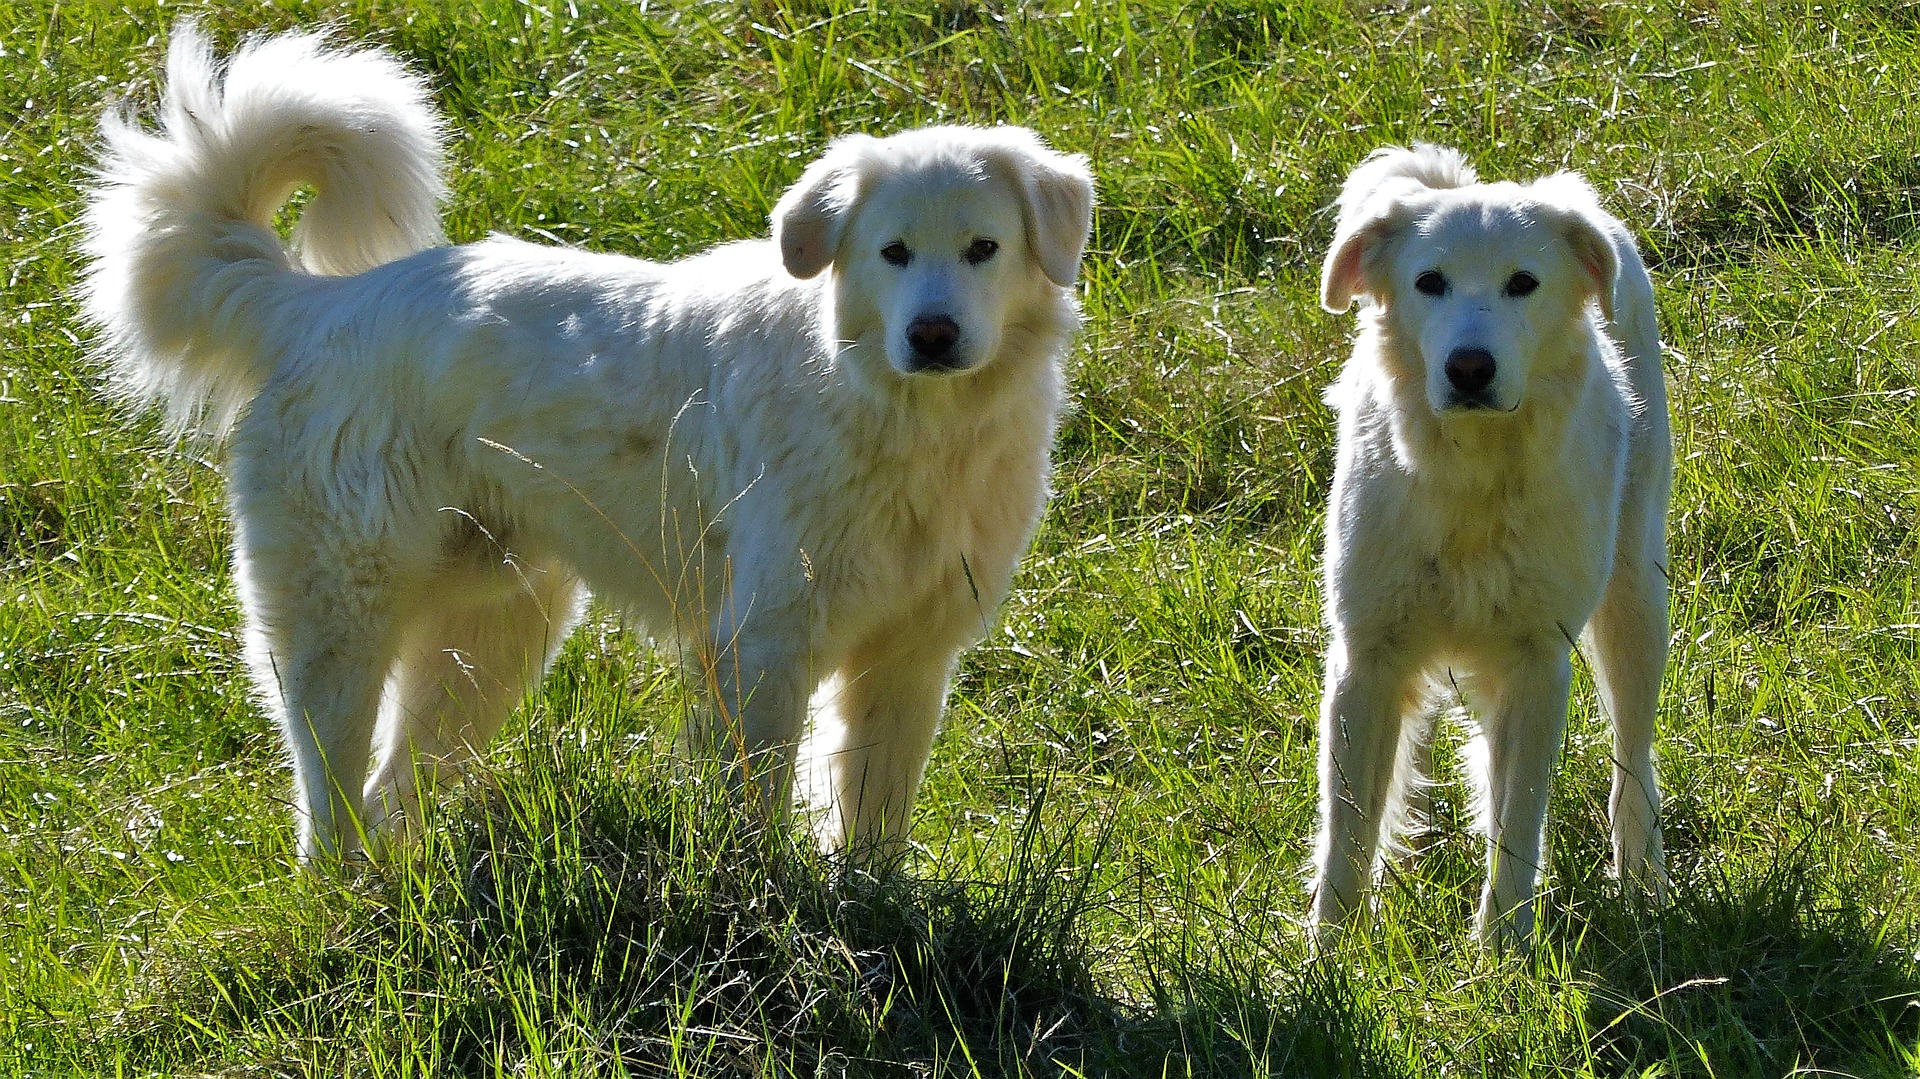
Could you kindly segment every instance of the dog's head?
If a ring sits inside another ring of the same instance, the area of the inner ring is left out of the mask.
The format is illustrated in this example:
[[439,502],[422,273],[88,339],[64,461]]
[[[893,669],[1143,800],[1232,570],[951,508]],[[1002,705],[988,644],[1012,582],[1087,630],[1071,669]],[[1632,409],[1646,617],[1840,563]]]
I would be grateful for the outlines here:
[[1361,295],[1380,307],[1381,326],[1398,354],[1418,360],[1429,404],[1436,414],[1518,411],[1526,399],[1529,379],[1546,358],[1583,354],[1589,302],[1597,303],[1603,318],[1611,318],[1618,256],[1589,187],[1565,173],[1530,184],[1480,184],[1456,153],[1433,147],[1378,152],[1356,169],[1340,199],[1341,217],[1322,277],[1322,305],[1338,314]]
[[994,359],[1007,325],[1056,300],[1058,291],[1072,285],[1091,226],[1093,182],[1084,157],[1053,152],[1032,132],[1023,128],[942,126],[912,130],[881,139],[860,135],[841,138],[783,196],[773,212],[774,235],[789,274],[807,279],[833,267],[835,331],[843,342],[879,337],[890,367],[903,376],[942,376],[976,370]]

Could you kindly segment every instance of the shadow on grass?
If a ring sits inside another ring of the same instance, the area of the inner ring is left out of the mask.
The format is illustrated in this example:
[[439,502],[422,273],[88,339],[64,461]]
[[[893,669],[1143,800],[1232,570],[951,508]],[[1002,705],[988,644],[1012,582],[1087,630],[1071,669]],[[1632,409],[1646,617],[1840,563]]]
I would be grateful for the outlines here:
[[1755,874],[1740,878],[1711,867],[1677,890],[1669,906],[1657,909],[1612,902],[1596,905],[1574,960],[1595,982],[1591,1017],[1596,1056],[1633,1075],[1660,1061],[1668,1075],[1908,1074],[1899,1045],[1913,1046],[1920,1035],[1920,968],[1907,930],[1869,912],[1851,898],[1845,883],[1815,871],[1803,853],[1785,853]]
[[1029,832],[995,881],[849,875],[686,781],[615,780],[560,760],[538,778],[490,776],[470,813],[425,845],[412,863],[370,875],[317,935],[258,925],[202,955],[181,958],[146,1004],[123,1020],[112,1053],[195,1070],[246,1060],[300,1072],[359,1070],[458,1074],[877,1075],[1391,1076],[1377,1021],[1336,968],[1316,964],[1281,972],[1173,956],[1154,962],[1139,1000],[1121,1000],[1097,983],[1082,921],[1095,902],[1089,872]]
[[[1243,925],[1230,941],[1149,945],[1125,955],[1101,954],[1082,927],[1111,917],[1086,857],[1027,831],[990,881],[849,875],[692,782],[653,772],[621,778],[563,752],[534,768],[481,778],[447,827],[435,830],[413,857],[344,888],[295,882],[235,915],[232,931],[213,941],[183,942],[118,1018],[52,1039],[81,1073],[131,1061],[154,1073],[272,1074],[914,1076],[1401,1076],[1417,1044],[1475,1054],[1458,1029],[1424,1038],[1395,999],[1399,978],[1241,944],[1295,939],[1290,930]],[[1899,1074],[1920,1030],[1920,971],[1903,928],[1871,915],[1832,874],[1786,854],[1749,877],[1698,869],[1664,909],[1624,902],[1598,872],[1566,884],[1553,935],[1568,943],[1565,969],[1589,1003],[1544,1057],[1603,1074],[1772,1075],[1812,1069],[1855,1075]],[[1572,988],[1510,966],[1520,997]],[[1457,963],[1438,938],[1417,949],[1423,969]],[[1121,989],[1108,970],[1134,972]]]

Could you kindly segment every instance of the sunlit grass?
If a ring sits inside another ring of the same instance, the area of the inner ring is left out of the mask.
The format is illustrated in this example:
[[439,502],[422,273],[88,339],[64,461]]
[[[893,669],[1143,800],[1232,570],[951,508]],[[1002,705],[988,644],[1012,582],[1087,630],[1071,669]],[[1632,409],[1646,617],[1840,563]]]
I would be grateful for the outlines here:
[[[969,657],[931,766],[905,880],[842,884],[783,834],[764,835],[671,770],[664,747],[687,698],[674,672],[603,618],[581,633],[415,862],[344,884],[294,874],[285,769],[239,666],[217,463],[113,414],[99,399],[71,303],[73,220],[97,112],[116,95],[147,103],[175,7],[31,2],[0,13],[0,327],[0,1073],[789,1075],[793,1074],[1308,1075],[1912,1074],[1920,1057],[1920,701],[1913,563],[1920,441],[1915,193],[1920,171],[1920,17],[1904,6],[1349,4],[701,4],[350,3],[195,9],[224,44],[250,29],[334,23],[344,38],[387,43],[431,75],[453,123],[453,236],[499,231],[661,259],[763,231],[770,204],[832,135],[938,121],[1021,122],[1091,159],[1102,184],[1054,504],[995,634]],[[1455,143],[1495,178],[1579,168],[1641,235],[1660,293],[1679,465],[1673,519],[1674,645],[1660,738],[1678,899],[1658,912],[1621,899],[1605,878],[1606,733],[1581,685],[1556,797],[1544,944],[1526,962],[1482,954],[1465,935],[1480,871],[1456,790],[1439,791],[1443,827],[1427,860],[1381,895],[1378,933],[1316,962],[1301,939],[1320,651],[1318,543],[1332,444],[1321,402],[1349,329],[1315,303],[1330,200],[1346,168],[1379,143],[1415,139]]]

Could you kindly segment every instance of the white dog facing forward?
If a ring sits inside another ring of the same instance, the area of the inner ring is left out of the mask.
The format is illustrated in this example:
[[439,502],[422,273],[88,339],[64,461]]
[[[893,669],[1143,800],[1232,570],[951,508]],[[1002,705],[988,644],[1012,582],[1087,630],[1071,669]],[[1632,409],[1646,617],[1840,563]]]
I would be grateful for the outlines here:
[[1478,729],[1468,755],[1489,871],[1475,923],[1482,940],[1530,943],[1551,778],[1567,715],[1573,641],[1580,636],[1614,732],[1611,813],[1616,872],[1659,893],[1664,873],[1652,748],[1657,700],[1667,655],[1666,511],[1673,469],[1653,289],[1630,235],[1579,176],[1562,173],[1527,184],[1482,184],[1456,151],[1420,146],[1377,150],[1347,178],[1322,283],[1323,306],[1337,314],[1364,296],[1353,353],[1328,397],[1339,413],[1338,454],[1327,527],[1326,584],[1330,641],[1320,727],[1320,811],[1310,916],[1316,938],[1328,941],[1348,922],[1396,836],[1410,829],[1409,797],[1427,778],[1435,713],[1456,693]]
[[[447,247],[436,214],[444,193],[440,128],[423,82],[382,51],[338,49],[307,33],[250,39],[222,69],[203,35],[184,22],[174,32],[158,133],[109,115],[99,179],[86,212],[86,312],[100,330],[114,390],[135,406],[161,406],[171,426],[225,438],[247,661],[293,757],[302,861],[337,858],[414,813],[416,775],[430,779],[482,748],[541,674],[594,592],[682,656],[711,705],[682,735],[692,756],[728,761],[733,779],[771,815],[786,811],[799,744],[821,780],[821,842],[881,855],[900,846],[958,655],[986,630],[1041,515],[1063,389],[1062,356],[1080,320],[1071,287],[1090,228],[1093,184],[1083,158],[1053,152],[1026,129],[943,127],[835,141],[775,206],[772,240],[739,242],[668,264],[500,239]],[[299,185],[315,190],[286,245],[272,220]]]

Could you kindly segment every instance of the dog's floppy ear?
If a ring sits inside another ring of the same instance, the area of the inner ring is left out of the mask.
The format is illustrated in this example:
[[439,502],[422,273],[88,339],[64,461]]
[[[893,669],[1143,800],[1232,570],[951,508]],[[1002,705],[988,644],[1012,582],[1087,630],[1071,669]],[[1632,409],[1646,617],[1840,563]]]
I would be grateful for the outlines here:
[[797,182],[784,193],[772,212],[773,232],[786,270],[797,279],[813,278],[825,269],[835,259],[846,217],[858,196],[860,165],[865,149],[877,140],[865,135],[848,135],[835,140],[824,155],[809,165]]
[[1543,220],[1559,230],[1569,244],[1577,264],[1607,320],[1613,319],[1615,290],[1619,269],[1619,254],[1608,223],[1618,226],[1602,207],[1598,193],[1584,178],[1575,173],[1562,171],[1527,184],[1527,190],[1545,205]]
[[1404,202],[1393,198],[1381,198],[1354,212],[1343,212],[1332,246],[1323,265],[1321,288],[1322,305],[1327,311],[1338,314],[1351,308],[1355,295],[1377,293],[1377,285],[1369,279],[1369,265],[1376,250],[1394,231],[1405,223],[1409,212]]
[[1565,211],[1559,226],[1571,247],[1576,260],[1605,319],[1610,323],[1614,316],[1615,285],[1619,270],[1618,254],[1606,230],[1586,214],[1575,211]]
[[1337,314],[1349,310],[1356,295],[1376,292],[1367,272],[1372,252],[1412,214],[1405,201],[1432,190],[1468,187],[1478,183],[1477,173],[1458,150],[1429,143],[1417,143],[1412,147],[1384,146],[1370,153],[1349,174],[1336,201],[1338,215],[1334,242],[1323,267],[1321,295],[1324,308]]
[[1029,243],[1045,276],[1057,286],[1068,287],[1073,283],[1084,248],[1090,236],[1095,183],[1085,156],[1052,151],[1039,136],[1024,128],[1004,127],[992,131],[999,143],[993,154],[1021,195],[1023,222]]

